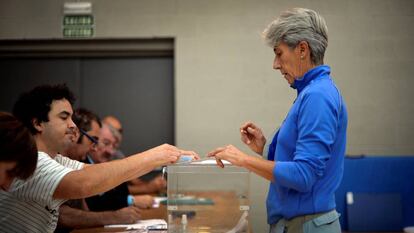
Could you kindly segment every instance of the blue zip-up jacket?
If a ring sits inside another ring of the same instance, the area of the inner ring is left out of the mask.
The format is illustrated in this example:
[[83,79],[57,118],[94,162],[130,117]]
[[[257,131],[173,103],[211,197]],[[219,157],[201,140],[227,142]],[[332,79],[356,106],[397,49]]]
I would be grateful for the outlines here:
[[330,66],[322,65],[309,70],[302,78],[295,81],[292,87],[297,89],[298,95],[286,118],[269,146],[268,160],[276,161],[273,173],[274,181],[270,184],[267,203],[268,224],[275,224],[280,218],[290,219],[297,216],[325,212],[335,208],[335,199],[334,194],[341,181],[343,173],[343,163],[346,144],[347,112],[345,104],[339,91],[330,77]]

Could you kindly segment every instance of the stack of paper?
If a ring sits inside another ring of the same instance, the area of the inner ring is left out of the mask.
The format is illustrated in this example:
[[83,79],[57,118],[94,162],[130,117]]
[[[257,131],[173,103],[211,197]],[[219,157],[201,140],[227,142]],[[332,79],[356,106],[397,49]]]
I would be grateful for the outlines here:
[[146,230],[163,229],[167,229],[167,222],[163,219],[151,219],[149,220],[141,220],[134,224],[121,224],[111,225],[107,225],[104,227],[113,228],[126,228],[126,230],[136,230],[141,229]]

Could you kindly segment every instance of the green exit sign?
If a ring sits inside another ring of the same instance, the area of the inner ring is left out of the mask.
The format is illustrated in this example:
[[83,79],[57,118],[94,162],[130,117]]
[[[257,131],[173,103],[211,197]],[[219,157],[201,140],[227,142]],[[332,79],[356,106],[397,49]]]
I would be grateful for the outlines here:
[[65,28],[64,27],[63,32],[64,37],[92,37],[94,33],[93,28]]
[[91,37],[94,35],[94,20],[93,15],[65,15],[63,19],[63,36],[66,37],[78,38]]
[[65,15],[64,18],[63,25],[66,26],[70,26],[77,25],[75,26],[82,25],[93,25],[93,16],[91,15]]

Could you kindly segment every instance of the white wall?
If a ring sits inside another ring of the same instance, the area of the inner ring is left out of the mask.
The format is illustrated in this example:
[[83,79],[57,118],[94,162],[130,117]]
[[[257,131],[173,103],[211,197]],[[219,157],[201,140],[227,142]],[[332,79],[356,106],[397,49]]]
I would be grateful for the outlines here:
[[[284,9],[297,6],[311,8],[320,12],[327,20],[329,31],[329,44],[325,60],[332,68],[332,75],[342,91],[348,106],[349,120],[347,154],[403,155],[414,154],[414,127],[413,120],[414,106],[411,102],[414,70],[414,29],[414,1],[408,0],[301,0],[266,0],[260,1],[244,0],[93,0],[93,10],[96,21],[96,38],[133,38],[174,37],[176,41],[175,53],[176,115],[176,145],[195,150],[203,155],[213,148],[230,143],[248,151],[239,141],[238,127],[245,121],[251,120],[259,124],[268,135],[280,125],[295,97],[295,93],[277,71],[272,70],[272,50],[263,44],[260,34],[264,27]],[[0,39],[49,38],[61,38],[62,6],[64,1],[52,0],[0,0]],[[253,205],[252,216],[255,232],[266,232],[264,201],[268,183],[252,175],[252,189]]]

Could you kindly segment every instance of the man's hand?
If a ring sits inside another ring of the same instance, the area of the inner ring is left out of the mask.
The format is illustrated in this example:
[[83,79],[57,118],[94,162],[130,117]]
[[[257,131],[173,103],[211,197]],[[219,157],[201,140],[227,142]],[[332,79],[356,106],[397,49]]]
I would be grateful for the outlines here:
[[128,185],[129,193],[132,194],[153,193],[155,193],[165,191],[167,184],[166,180],[161,176],[163,175],[159,175],[146,183],[138,178],[131,180]]
[[240,128],[241,139],[249,148],[261,156],[263,153],[264,146],[266,142],[266,138],[264,136],[261,129],[251,122],[245,122]]
[[243,167],[245,158],[248,156],[232,145],[226,145],[228,146],[222,147],[216,148],[216,149],[208,153],[208,157],[215,157],[218,165],[223,168],[225,166],[224,165],[221,160],[223,159],[226,160],[232,164],[238,166]]
[[115,215],[114,216],[117,220],[117,224],[129,224],[136,223],[141,217],[141,210],[137,207],[133,206],[129,206],[115,211]]
[[158,192],[163,190],[167,187],[167,183],[165,179],[160,175],[149,181],[147,185],[148,185],[148,192]]
[[168,144],[164,144],[149,150],[143,153],[147,153],[150,154],[152,158],[157,160],[156,161],[160,164],[158,165],[161,166],[176,163],[179,158],[182,155],[188,155],[193,156],[196,161],[200,158],[198,154],[193,151],[190,151],[182,150],[174,146]]
[[171,145],[165,144],[149,150],[119,160],[86,166],[83,169],[70,172],[61,180],[53,195],[53,199],[77,199],[92,196],[109,190],[126,181],[133,179],[149,172],[158,167],[174,163],[183,155],[189,155],[194,157],[194,159],[199,159],[199,157],[195,152],[183,150]]

